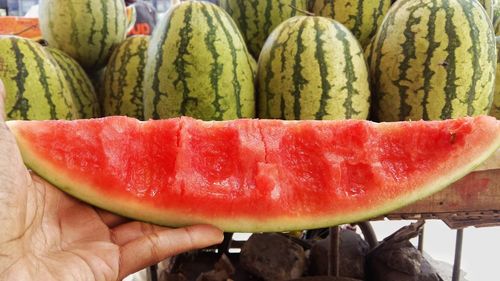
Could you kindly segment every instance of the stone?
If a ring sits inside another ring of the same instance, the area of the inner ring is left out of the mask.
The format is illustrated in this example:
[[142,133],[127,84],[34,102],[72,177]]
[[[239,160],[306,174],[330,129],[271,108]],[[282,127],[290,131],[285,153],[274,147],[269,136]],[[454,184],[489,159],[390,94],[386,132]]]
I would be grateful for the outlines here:
[[409,239],[416,237],[423,227],[423,222],[418,222],[402,228],[387,238],[367,255],[367,275],[369,281],[443,281],[434,268],[411,243]]
[[197,281],[227,281],[232,279],[229,277],[235,273],[235,269],[228,257],[224,254],[221,257],[214,266],[214,269],[207,272],[202,272],[196,280]]
[[[340,247],[339,245],[340,259],[339,266],[340,272],[340,276],[358,279],[363,279],[365,275],[365,257],[369,250],[369,245],[361,236],[354,231],[349,229],[342,229],[340,232]],[[311,249],[309,271],[309,275],[327,275],[328,271],[328,252],[330,245],[330,237],[315,242]]]
[[254,234],[246,241],[241,250],[240,259],[240,266],[247,271],[264,280],[273,281],[283,281],[298,278],[302,276],[306,268],[306,258],[304,249],[296,243],[284,235],[273,233],[266,233],[262,234]]

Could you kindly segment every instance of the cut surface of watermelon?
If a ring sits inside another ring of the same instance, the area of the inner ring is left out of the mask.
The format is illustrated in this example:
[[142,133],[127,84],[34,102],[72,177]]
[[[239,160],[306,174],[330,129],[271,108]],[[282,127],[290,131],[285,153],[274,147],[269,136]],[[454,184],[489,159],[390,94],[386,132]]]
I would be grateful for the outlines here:
[[205,122],[184,117],[173,119],[141,122],[127,117],[111,117],[99,119],[68,121],[11,121],[7,123],[16,138],[26,165],[38,174],[64,191],[86,202],[124,216],[168,226],[181,226],[199,223],[213,224],[226,231],[237,232],[281,231],[323,227],[359,221],[389,212],[438,191],[466,174],[500,147],[500,122],[493,118],[482,116],[443,121],[418,121],[383,123],[364,121],[317,121],[241,120],[216,122]]

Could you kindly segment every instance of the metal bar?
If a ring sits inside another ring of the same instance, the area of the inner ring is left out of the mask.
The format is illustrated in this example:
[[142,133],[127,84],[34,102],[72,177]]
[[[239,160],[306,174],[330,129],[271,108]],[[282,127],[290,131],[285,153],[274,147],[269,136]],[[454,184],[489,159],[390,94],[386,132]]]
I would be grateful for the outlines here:
[[459,281],[460,279],[461,258],[462,253],[463,235],[463,229],[458,229],[456,234],[455,255],[453,269],[452,281]]
[[339,251],[340,245],[340,228],[337,226],[333,227],[330,227],[330,246],[328,254],[328,276],[339,277],[340,277],[339,266],[340,255]]
[[228,254],[231,247],[233,233],[225,232],[223,242],[217,247],[218,251],[218,253],[221,257],[224,254]]
[[371,249],[375,248],[378,244],[378,241],[374,230],[370,222],[368,221],[364,221],[366,222],[362,222],[358,223],[358,227],[359,226],[361,231],[363,234],[364,238],[368,243]]
[[424,241],[424,231],[425,225],[423,225],[421,230],[418,236],[418,250],[422,253],[423,253]]
[[153,281],[158,281],[158,276],[157,271],[158,267],[157,265],[153,265],[149,267],[147,273],[148,280]]

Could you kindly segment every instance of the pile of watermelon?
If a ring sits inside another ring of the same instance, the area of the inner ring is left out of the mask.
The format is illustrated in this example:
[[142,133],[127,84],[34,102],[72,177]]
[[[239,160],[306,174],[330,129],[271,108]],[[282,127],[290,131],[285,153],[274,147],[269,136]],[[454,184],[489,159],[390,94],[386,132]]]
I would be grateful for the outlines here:
[[[169,225],[183,225],[198,222],[213,223],[227,230],[268,231],[318,227],[366,219],[417,200],[446,186],[464,175],[499,148],[500,87],[495,87],[498,60],[495,33],[500,34],[500,4],[495,0],[320,0],[254,0],[184,1],[171,7],[160,19],[152,35],[127,37],[127,14],[122,0],[42,0],[40,6],[40,25],[45,43],[14,36],[0,36],[0,78],[6,86],[6,113],[9,120],[80,120],[74,121],[11,122],[28,166],[55,184],[85,201],[134,218]],[[119,118],[90,119],[108,116],[128,116],[136,119]],[[300,120],[284,122],[267,119]]]

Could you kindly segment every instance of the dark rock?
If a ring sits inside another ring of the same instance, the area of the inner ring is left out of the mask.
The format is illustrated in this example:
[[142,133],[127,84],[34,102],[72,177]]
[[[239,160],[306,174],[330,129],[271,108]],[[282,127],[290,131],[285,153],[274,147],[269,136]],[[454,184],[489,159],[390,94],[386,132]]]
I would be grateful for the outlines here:
[[196,281],[224,281],[231,280],[229,277],[235,273],[235,269],[231,262],[225,254],[223,254],[219,260],[214,266],[214,270],[213,270],[200,274]]
[[304,249],[283,235],[270,233],[264,234],[253,234],[243,246],[241,251],[240,262],[241,267],[260,278],[271,281],[279,281],[293,279],[302,276],[306,265],[306,259]]
[[207,272],[213,270],[216,264],[219,259],[219,255],[217,255],[211,252],[201,251],[195,251],[191,252],[185,253],[179,255],[175,257],[175,261],[173,265],[168,273],[177,274],[181,274],[189,281],[195,281],[203,272]]
[[[342,229],[340,232],[340,260],[339,264],[340,272],[340,276],[361,279],[363,279],[365,275],[365,257],[369,250],[369,245],[362,237],[352,230]],[[309,275],[327,275],[328,271],[328,250],[330,246],[330,238],[328,237],[325,239],[320,240],[313,245],[311,249]]]
[[367,275],[370,281],[443,281],[437,273],[422,255],[409,241],[410,238],[416,237],[423,227],[423,222],[418,222],[404,227],[387,238],[367,255]]

